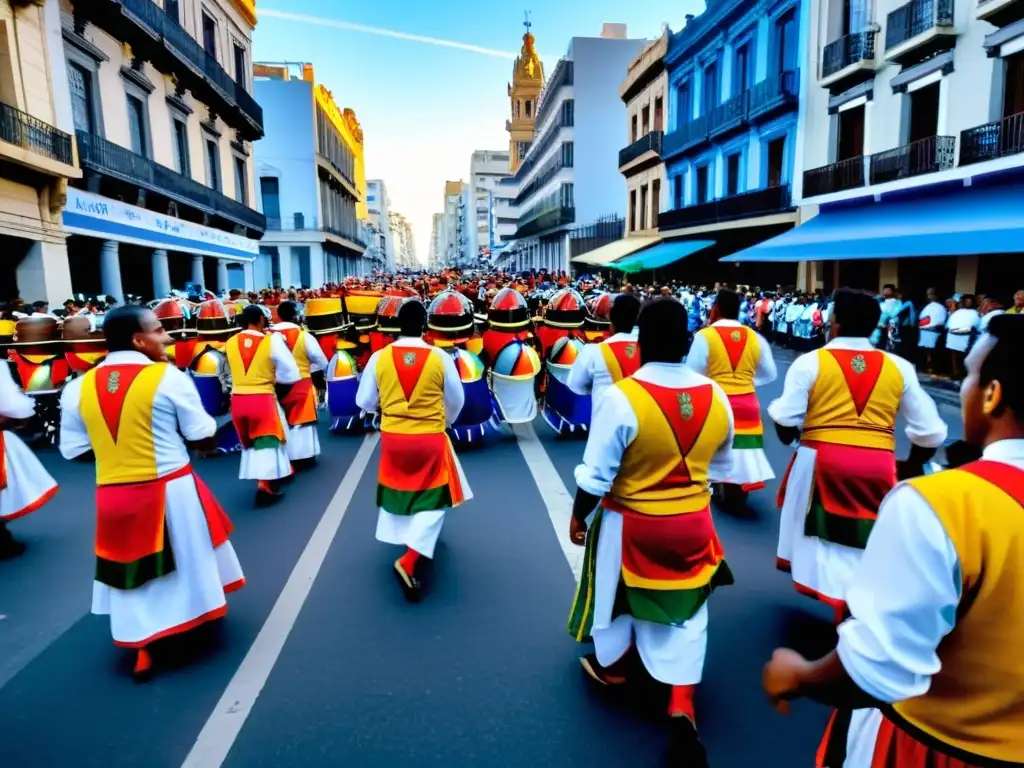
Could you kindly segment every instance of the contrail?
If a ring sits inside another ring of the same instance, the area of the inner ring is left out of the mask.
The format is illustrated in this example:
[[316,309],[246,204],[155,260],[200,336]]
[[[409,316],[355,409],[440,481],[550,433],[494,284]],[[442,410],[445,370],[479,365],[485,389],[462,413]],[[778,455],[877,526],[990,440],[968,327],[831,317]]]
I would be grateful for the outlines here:
[[340,29],[418,42],[437,46],[453,48],[505,59],[516,59],[517,53],[487,48],[470,44],[359,24],[336,19],[325,18],[269,9],[259,9],[260,16],[306,23],[321,26],[328,26]]

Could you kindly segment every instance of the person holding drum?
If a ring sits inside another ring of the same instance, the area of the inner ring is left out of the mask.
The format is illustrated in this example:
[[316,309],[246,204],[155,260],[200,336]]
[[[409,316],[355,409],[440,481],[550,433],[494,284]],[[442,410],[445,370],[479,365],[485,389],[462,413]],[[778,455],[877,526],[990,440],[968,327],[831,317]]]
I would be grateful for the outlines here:
[[320,446],[317,429],[317,394],[313,384],[312,375],[313,371],[325,371],[328,366],[328,361],[318,342],[312,335],[297,324],[298,308],[294,302],[286,301],[279,305],[278,312],[281,322],[273,326],[272,330],[283,336],[299,370],[300,378],[281,402],[285,412],[289,428],[287,445],[288,455],[295,469],[300,470],[314,466],[320,453]]

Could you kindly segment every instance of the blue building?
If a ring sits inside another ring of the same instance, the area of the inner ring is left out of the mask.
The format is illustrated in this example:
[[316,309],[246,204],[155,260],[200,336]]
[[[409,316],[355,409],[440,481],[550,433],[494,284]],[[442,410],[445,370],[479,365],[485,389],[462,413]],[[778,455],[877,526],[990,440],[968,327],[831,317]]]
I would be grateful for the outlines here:
[[796,155],[800,78],[799,62],[803,61],[807,12],[800,0],[708,0],[707,10],[698,17],[688,16],[685,28],[673,34],[664,60],[669,78],[669,119],[662,151],[671,207],[657,217],[661,237],[715,243],[686,258],[686,276],[703,281],[728,280],[741,283],[788,284],[795,282],[796,265],[743,265],[741,270],[718,265],[718,259],[783,232],[798,223],[790,192]]

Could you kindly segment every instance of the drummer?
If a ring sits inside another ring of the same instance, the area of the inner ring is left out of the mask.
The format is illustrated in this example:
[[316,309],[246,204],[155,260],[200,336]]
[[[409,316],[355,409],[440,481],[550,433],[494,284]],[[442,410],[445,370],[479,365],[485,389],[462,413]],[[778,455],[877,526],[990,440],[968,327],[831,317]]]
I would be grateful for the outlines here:
[[586,344],[573,364],[567,382],[570,389],[581,395],[592,394],[595,406],[607,387],[631,375],[639,368],[640,360],[637,344],[636,323],[642,304],[635,296],[628,294],[617,294],[613,300],[610,317],[612,335],[606,340],[597,344]]
[[278,313],[281,321],[273,326],[272,330],[283,335],[299,369],[300,379],[280,401],[285,411],[289,429],[286,445],[293,468],[300,471],[315,465],[320,449],[317,427],[317,396],[312,381],[312,373],[327,370],[328,361],[316,339],[297,324],[298,308],[295,302],[287,301],[279,304]]

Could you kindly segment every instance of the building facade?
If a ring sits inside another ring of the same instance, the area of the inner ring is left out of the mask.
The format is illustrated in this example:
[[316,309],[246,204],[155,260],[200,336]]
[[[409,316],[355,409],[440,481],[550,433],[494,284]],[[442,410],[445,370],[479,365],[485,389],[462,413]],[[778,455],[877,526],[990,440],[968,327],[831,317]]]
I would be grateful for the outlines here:
[[500,180],[507,177],[510,157],[509,152],[499,151],[478,150],[473,152],[470,165],[469,200],[468,216],[471,222],[468,228],[467,263],[474,264],[490,258],[492,251],[500,250],[502,246],[501,235],[511,235],[514,231],[514,224],[499,224],[494,217],[495,194],[499,187]]
[[379,178],[367,181],[367,193],[366,197],[368,229],[370,233],[369,248],[388,269],[394,268],[396,259],[396,249],[394,237],[390,224],[391,209],[389,196],[385,182]]
[[[607,218],[621,217],[625,211],[622,183],[615,160],[620,149],[627,144],[623,117],[626,111],[617,91],[629,64],[646,44],[643,40],[626,38],[624,25],[606,25],[601,38],[575,37],[570,41],[566,55],[559,61],[539,98],[536,113],[536,138],[514,175],[499,184],[513,199],[509,212],[517,219],[514,241],[501,255],[501,266],[517,271],[531,269],[568,270],[571,254],[572,229]],[[496,211],[500,217],[506,211],[499,207]]]
[[73,293],[65,233],[61,225],[61,212],[68,193],[68,182],[82,177],[77,167],[73,123],[67,99],[66,73],[61,40],[61,16],[58,0],[30,4],[0,0],[0,14],[6,30],[0,45],[0,227],[0,300],[21,297],[29,302],[45,300],[56,306]]
[[461,181],[446,181],[444,193],[444,225],[443,229],[444,235],[442,257],[446,266],[458,266],[463,260],[468,246],[467,213],[468,185]]
[[510,101],[510,117],[506,122],[506,130],[509,134],[509,152],[508,173],[515,173],[525,158],[535,136],[537,102],[545,81],[543,65],[534,47],[535,40],[530,30],[531,24],[527,22],[520,55],[516,58],[513,69],[512,82],[507,85],[507,90]]
[[418,266],[411,222],[401,213],[392,211],[389,215],[389,227],[395,250],[394,263],[392,268],[401,270],[412,269]]
[[436,213],[432,215],[432,221],[430,241],[428,251],[427,269],[433,272],[439,271],[444,266],[443,249],[443,244],[445,240],[444,225],[444,213]]
[[350,276],[368,273],[372,265],[366,255],[366,181],[360,178],[363,153],[363,132],[352,109],[339,109],[329,89],[316,82],[312,64],[257,64],[256,93],[265,110],[266,136],[255,146],[260,205],[267,218],[267,231],[255,267],[256,286],[315,287]]

